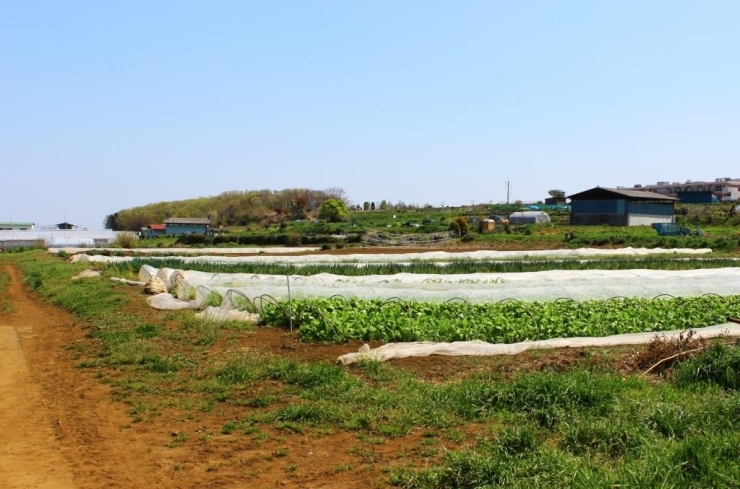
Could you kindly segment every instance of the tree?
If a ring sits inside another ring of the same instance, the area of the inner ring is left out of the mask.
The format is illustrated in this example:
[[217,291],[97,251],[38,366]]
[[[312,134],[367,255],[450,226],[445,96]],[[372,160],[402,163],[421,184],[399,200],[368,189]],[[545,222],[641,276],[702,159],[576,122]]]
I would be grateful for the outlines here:
[[336,199],[327,199],[322,205],[320,209],[319,218],[332,222],[340,222],[344,220],[347,215],[348,211],[344,201]]
[[118,213],[114,213],[106,216],[104,221],[103,223],[104,229],[119,230],[118,223]]
[[564,190],[557,189],[553,189],[548,191],[548,193],[551,197],[560,201],[565,201],[566,195],[564,194],[566,194]]
[[344,201],[345,205],[349,203],[345,190],[339,187],[331,187],[323,191],[329,198]]

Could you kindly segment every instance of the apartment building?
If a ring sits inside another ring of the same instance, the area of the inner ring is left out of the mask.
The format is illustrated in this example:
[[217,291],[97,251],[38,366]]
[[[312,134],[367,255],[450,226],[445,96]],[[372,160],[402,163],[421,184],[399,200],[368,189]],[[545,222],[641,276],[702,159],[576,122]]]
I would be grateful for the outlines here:
[[[689,196],[693,193],[703,193],[710,196],[714,195],[719,202],[731,202],[740,199],[740,178],[733,178],[725,177],[723,178],[717,178],[713,181],[697,181],[687,180],[683,183],[662,181],[655,184],[644,185],[638,184],[634,185],[632,189],[652,192],[664,195],[677,196],[680,198],[683,196]],[[689,201],[689,199],[682,199],[682,201]],[[616,187],[624,189],[626,187]]]

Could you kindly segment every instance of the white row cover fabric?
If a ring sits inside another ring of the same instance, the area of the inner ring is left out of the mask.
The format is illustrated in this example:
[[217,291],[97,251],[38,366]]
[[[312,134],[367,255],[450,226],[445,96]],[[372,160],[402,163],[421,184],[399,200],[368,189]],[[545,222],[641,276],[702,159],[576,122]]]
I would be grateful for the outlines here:
[[213,306],[209,306],[204,310],[195,314],[196,318],[197,317],[219,322],[230,321],[257,323],[260,318],[259,314],[255,314],[244,311],[228,310]]
[[[138,248],[124,249],[129,252],[141,255],[207,255],[211,254],[228,255],[271,254],[286,254],[319,251],[322,248],[316,247],[247,247],[243,248]],[[57,254],[61,251],[71,255],[88,252],[91,248],[69,247],[63,247],[55,246],[47,249],[47,253]],[[119,248],[112,248],[96,247],[95,250],[100,251],[116,252],[125,251]]]
[[[410,357],[422,357],[432,355],[461,356],[478,356],[515,355],[528,350],[539,349],[590,347],[604,347],[626,345],[646,344],[658,337],[670,341],[676,340],[684,331],[672,331],[660,333],[638,333],[598,337],[563,338],[506,344],[494,344],[476,340],[450,343],[417,342],[401,343],[390,343],[372,350],[366,343],[358,352],[338,356],[337,362],[346,365],[364,360],[379,361]],[[740,337],[740,324],[727,323],[718,325],[694,329],[696,339],[708,339],[722,337]]]
[[[216,274],[193,271],[165,269],[158,270],[157,275],[167,285],[167,289],[180,299],[194,300],[199,308],[208,301],[211,294],[216,294],[222,298],[222,307],[227,309],[242,307],[238,303],[246,299],[253,303],[260,297],[266,295],[277,300],[321,298],[336,296],[347,298],[376,299],[387,300],[393,298],[421,302],[439,302],[460,299],[473,303],[502,301],[507,299],[549,301],[560,299],[585,300],[625,297],[652,298],[664,295],[688,297],[710,294],[723,295],[740,295],[740,268],[699,269],[693,270],[587,270],[565,271],[556,270],[536,272],[457,274],[408,274],[356,276],[321,274],[310,276],[293,276],[249,274]],[[152,275],[155,271],[149,267],[140,273],[140,277]]]
[[[660,248],[634,248],[628,247],[616,249],[594,249],[590,248],[550,250],[526,250],[510,251],[482,250],[470,252],[445,252],[441,251],[420,253],[324,255],[250,256],[152,256],[148,259],[178,259],[188,263],[285,263],[297,266],[328,263],[333,264],[341,263],[362,265],[368,263],[409,263],[415,261],[429,261],[443,264],[456,260],[489,261],[504,260],[520,260],[549,258],[554,259],[579,258],[584,259],[602,257],[635,257],[661,254],[684,255],[700,255],[711,254],[712,250],[708,248],[697,249],[683,248],[664,249]],[[134,260],[136,257],[92,255],[81,253],[71,257],[70,262],[83,261],[99,263],[114,263]]]
[[193,301],[182,301],[174,297],[168,293],[162,293],[147,297],[147,304],[156,309],[167,310],[193,309],[197,309],[197,307]]

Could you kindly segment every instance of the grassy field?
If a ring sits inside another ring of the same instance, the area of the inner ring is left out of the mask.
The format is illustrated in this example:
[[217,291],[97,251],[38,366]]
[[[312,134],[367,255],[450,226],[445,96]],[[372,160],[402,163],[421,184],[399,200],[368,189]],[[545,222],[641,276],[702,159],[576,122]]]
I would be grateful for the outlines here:
[[[432,358],[388,363],[366,362],[349,368],[334,365],[337,352],[355,350],[358,344],[298,346],[287,332],[273,327],[256,328],[234,323],[219,324],[194,318],[192,311],[156,311],[148,308],[139,290],[103,279],[69,280],[86,266],[34,251],[0,256],[0,262],[21,266],[27,284],[45,300],[74,313],[89,333],[86,341],[69,345],[83,376],[87,371],[112,386],[114,398],[128,404],[132,430],[151,430],[167,422],[199,429],[177,429],[177,435],[161,441],[171,447],[190,447],[194,453],[207,447],[223,455],[223,464],[204,459],[204,470],[218,480],[238,471],[259,486],[268,472],[277,471],[287,480],[299,480],[313,462],[298,448],[307,440],[330,446],[337,452],[328,469],[345,480],[371,480],[374,487],[438,488],[449,487],[735,487],[740,485],[740,349],[734,344],[705,345],[692,343],[662,346],[670,352],[700,350],[646,376],[643,372],[667,354],[656,354],[656,345],[636,352],[622,349],[530,353],[513,358]],[[230,450],[254,450],[265,455],[248,467],[228,464]],[[229,440],[224,449],[218,440]]]

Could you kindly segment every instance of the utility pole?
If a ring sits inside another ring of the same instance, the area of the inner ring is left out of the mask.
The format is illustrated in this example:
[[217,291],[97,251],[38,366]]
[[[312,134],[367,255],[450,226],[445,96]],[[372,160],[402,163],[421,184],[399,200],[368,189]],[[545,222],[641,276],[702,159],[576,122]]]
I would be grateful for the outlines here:
[[506,187],[506,204],[508,205],[510,202],[510,194],[511,182],[507,180],[505,183]]

